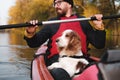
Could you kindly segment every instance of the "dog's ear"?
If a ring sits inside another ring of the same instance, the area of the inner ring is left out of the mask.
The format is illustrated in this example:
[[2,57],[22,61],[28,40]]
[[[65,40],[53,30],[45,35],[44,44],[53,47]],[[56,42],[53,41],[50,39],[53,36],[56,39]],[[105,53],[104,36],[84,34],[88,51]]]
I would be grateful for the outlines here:
[[65,47],[58,47],[58,52],[62,51],[64,48]]
[[77,48],[81,46],[81,43],[80,38],[76,32],[71,32],[70,35],[69,39],[70,38],[69,40],[68,47],[69,50],[75,50],[75,48]]

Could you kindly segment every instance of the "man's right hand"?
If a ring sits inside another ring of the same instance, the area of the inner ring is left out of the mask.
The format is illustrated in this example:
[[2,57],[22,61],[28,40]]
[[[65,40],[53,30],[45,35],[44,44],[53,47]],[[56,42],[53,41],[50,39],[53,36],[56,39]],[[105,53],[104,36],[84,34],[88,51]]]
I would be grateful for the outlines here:
[[28,22],[34,26],[26,27],[25,36],[29,38],[33,37],[35,33],[38,26],[36,25],[38,22],[38,20],[30,20],[32,21]]

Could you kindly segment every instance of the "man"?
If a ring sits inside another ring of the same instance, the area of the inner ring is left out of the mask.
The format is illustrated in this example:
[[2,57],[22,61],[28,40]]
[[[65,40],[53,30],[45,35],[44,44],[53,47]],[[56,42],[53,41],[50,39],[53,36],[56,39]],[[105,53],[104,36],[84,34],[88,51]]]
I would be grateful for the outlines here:
[[[35,24],[39,22],[36,20],[30,21],[31,25],[32,24],[36,26],[27,27],[26,30],[24,39],[26,40],[28,45],[33,48],[35,47],[39,47],[41,45],[47,40],[49,39],[48,44],[47,43],[48,48],[46,52],[47,59],[46,60],[46,64],[47,66],[51,64],[56,61],[57,61],[58,55],[58,53],[55,42],[56,38],[60,36],[63,31],[67,29],[71,29],[77,32],[81,38],[82,51],[85,55],[87,52],[87,43],[91,43],[93,45],[97,48],[104,48],[105,44],[106,32],[105,34],[104,26],[101,19],[102,15],[101,14],[97,14],[93,16],[96,16],[97,20],[93,21],[94,26],[92,27],[87,21],[75,22],[62,23],[56,24],[45,25],[43,29],[36,33],[36,30],[37,26]],[[73,0],[54,0],[54,6],[56,10],[58,16],[54,18],[50,19],[51,20],[59,20],[70,19],[79,18],[83,18],[83,16],[79,16],[75,14],[74,15],[72,11],[73,5]],[[51,73],[55,79],[56,80],[70,80],[69,76],[64,70],[60,69],[55,69],[51,71]]]

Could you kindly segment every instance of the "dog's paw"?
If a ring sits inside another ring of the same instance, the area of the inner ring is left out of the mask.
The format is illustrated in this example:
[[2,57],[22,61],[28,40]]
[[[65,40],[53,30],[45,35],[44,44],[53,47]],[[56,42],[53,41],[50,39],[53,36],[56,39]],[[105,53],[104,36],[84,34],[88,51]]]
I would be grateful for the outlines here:
[[86,59],[80,59],[80,63],[81,62],[86,65],[90,64],[89,63]]
[[50,70],[54,68],[61,68],[61,65],[58,63],[54,63],[49,66],[48,67],[49,71]]
[[54,68],[55,67],[50,66],[46,67],[50,70]]

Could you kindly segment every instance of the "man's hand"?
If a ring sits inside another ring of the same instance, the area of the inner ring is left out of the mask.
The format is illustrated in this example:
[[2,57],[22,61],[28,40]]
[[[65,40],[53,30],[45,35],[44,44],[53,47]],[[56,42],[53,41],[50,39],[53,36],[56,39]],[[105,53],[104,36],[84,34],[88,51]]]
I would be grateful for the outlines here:
[[97,15],[93,15],[95,16],[97,20],[93,20],[93,24],[95,29],[100,30],[104,30],[104,25],[102,19],[103,15],[101,14],[95,14]]
[[30,20],[32,21],[28,22],[34,26],[26,27],[25,34],[25,36],[29,38],[33,37],[35,33],[38,26],[36,25],[38,22],[38,20]]

